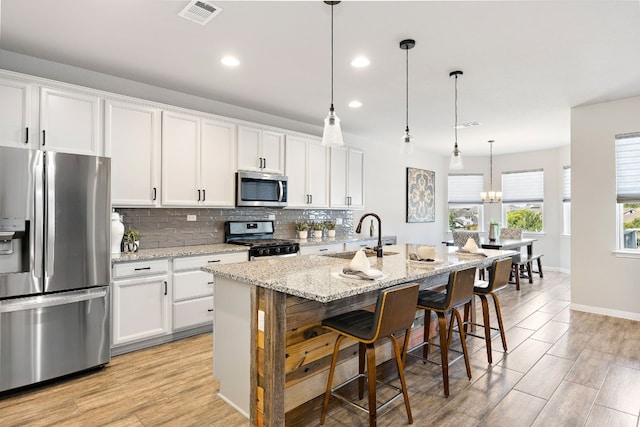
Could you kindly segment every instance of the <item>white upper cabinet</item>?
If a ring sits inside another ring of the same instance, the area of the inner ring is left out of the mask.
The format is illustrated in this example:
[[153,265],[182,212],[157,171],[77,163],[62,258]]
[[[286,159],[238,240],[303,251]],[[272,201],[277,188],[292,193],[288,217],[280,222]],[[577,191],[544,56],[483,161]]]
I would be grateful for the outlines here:
[[42,87],[40,91],[40,147],[47,150],[86,155],[104,155],[100,125],[100,98],[89,94],[71,91],[48,88]]
[[245,126],[238,126],[238,145],[237,170],[243,170],[284,174],[285,147],[284,140],[284,134]]
[[32,148],[33,134],[34,130],[31,126],[31,87],[29,84],[8,79],[0,78],[0,146],[5,146],[23,148]]
[[364,153],[359,150],[351,148],[341,148],[331,147],[331,207],[341,208],[360,209],[364,209]]
[[307,138],[296,136],[287,136],[286,149],[286,174],[288,178],[288,206],[300,208],[319,207],[329,207],[329,152],[327,148],[322,146],[319,139]]
[[234,206],[234,174],[236,133],[234,124],[184,114],[164,111],[162,125],[162,206]]
[[142,105],[117,101],[107,100],[105,104],[105,151],[112,157],[111,168],[111,182],[112,206],[150,207],[159,206],[160,196],[160,147],[161,113],[160,109]]
[[235,172],[234,168],[236,148],[236,128],[234,124],[208,119],[201,119],[201,135],[199,159],[200,182],[198,187],[203,191],[201,204],[205,206],[226,206],[233,207],[235,203]]
[[200,135],[199,118],[194,116],[171,112],[163,111],[162,116],[162,204],[166,206],[196,206],[202,198],[202,193],[198,191],[198,154]]

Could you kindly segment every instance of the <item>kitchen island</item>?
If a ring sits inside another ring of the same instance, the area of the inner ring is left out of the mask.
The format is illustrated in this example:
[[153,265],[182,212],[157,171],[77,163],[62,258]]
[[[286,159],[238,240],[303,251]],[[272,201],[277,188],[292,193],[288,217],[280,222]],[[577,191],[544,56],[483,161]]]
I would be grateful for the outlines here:
[[[322,328],[321,323],[325,318],[375,304],[379,291],[395,285],[412,282],[420,284],[421,290],[446,284],[450,272],[470,267],[486,267],[494,260],[513,255],[512,251],[486,250],[487,258],[476,255],[458,255],[453,248],[440,248],[443,260],[432,262],[409,261],[409,254],[416,252],[416,244],[386,246],[384,258],[370,257],[371,266],[385,273],[383,278],[373,281],[357,280],[339,277],[339,273],[349,264],[352,254],[340,253],[323,256],[313,255],[285,258],[272,258],[246,263],[205,267],[215,278],[214,335],[214,376],[220,380],[220,396],[249,417],[252,425],[278,426],[283,425],[300,425],[319,420],[321,397],[325,391],[330,359],[336,335]],[[334,379],[336,384],[353,375],[357,370],[357,343],[345,339]],[[377,352],[377,362],[381,363],[391,358],[391,346],[383,343]],[[424,320],[418,317],[414,323],[412,337],[421,337]]]

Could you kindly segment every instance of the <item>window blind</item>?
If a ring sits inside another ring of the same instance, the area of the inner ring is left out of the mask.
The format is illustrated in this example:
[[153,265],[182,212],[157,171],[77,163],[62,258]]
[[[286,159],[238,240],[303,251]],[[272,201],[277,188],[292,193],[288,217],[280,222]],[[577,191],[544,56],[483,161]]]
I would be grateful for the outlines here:
[[480,192],[483,192],[483,184],[484,178],[482,174],[450,174],[448,177],[448,199],[449,203],[458,203],[481,204]]
[[616,135],[615,147],[616,149],[616,179],[617,203],[640,202],[640,133],[634,133],[635,134]]
[[563,177],[562,194],[562,198],[563,202],[571,202],[571,166],[563,166]]
[[506,172],[502,172],[502,180],[503,202],[543,202],[544,194],[544,186],[543,188],[544,177],[542,168],[537,170]]

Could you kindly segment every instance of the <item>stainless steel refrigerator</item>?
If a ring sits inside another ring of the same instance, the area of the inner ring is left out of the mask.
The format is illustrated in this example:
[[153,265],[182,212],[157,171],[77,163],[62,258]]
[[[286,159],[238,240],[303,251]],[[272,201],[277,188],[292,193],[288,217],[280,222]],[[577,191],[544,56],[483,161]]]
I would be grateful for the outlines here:
[[110,265],[110,159],[34,150],[0,147],[0,392],[54,378],[85,369],[106,364],[110,359],[110,326],[109,303]]

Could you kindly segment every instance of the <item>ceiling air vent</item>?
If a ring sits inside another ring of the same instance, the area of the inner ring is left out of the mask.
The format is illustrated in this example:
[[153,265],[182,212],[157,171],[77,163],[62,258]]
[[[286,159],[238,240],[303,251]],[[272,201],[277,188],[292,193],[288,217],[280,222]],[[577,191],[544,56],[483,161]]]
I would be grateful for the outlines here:
[[179,14],[179,16],[202,25],[206,24],[223,10],[221,8],[206,1],[198,0],[192,0]]

